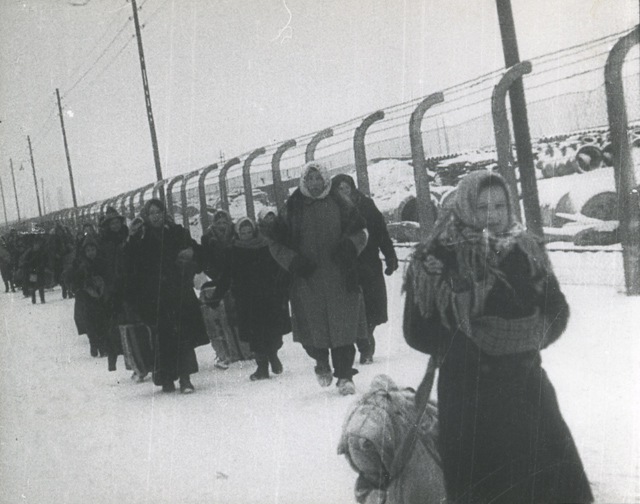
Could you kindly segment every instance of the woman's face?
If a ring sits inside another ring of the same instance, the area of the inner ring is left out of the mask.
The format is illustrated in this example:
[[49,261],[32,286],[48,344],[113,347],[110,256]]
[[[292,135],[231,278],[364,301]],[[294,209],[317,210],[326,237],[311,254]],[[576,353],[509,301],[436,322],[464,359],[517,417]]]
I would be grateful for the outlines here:
[[97,255],[97,248],[93,245],[87,245],[85,248],[85,256],[89,259],[95,259]]
[[163,217],[163,212],[160,208],[155,205],[150,205],[148,213],[148,218],[150,223],[154,228],[158,228],[162,227],[164,218]]
[[506,232],[509,227],[509,206],[506,192],[501,186],[488,186],[481,190],[477,200],[474,217],[474,221],[476,229],[486,229],[495,234],[500,234]]
[[110,231],[115,233],[119,232],[122,226],[121,220],[118,218],[114,218],[109,221],[109,227]]
[[323,192],[325,185],[324,180],[322,176],[318,170],[314,169],[310,169],[307,174],[305,178],[305,184],[311,196],[315,197],[319,196]]
[[345,181],[342,181],[338,186],[338,190],[339,194],[347,199],[351,199],[351,188],[350,184]]
[[240,240],[242,241],[246,241],[250,240],[253,236],[254,231],[252,226],[248,224],[240,226],[240,227],[238,231],[238,235]]
[[215,229],[220,233],[224,234],[230,225],[231,224],[229,220],[225,215],[221,214],[215,218],[213,224]]

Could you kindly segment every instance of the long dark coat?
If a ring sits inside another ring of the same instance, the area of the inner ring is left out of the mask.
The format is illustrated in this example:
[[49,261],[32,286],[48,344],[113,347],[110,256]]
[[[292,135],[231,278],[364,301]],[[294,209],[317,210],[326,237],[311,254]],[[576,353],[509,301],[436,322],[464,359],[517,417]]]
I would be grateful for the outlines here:
[[348,345],[367,337],[366,319],[361,289],[350,287],[349,275],[353,268],[333,259],[333,253],[341,240],[350,239],[359,253],[366,243],[365,223],[354,208],[350,210],[333,192],[322,199],[314,199],[304,196],[298,188],[288,200],[284,215],[279,217],[273,241],[270,246],[273,257],[286,270],[297,255],[303,256],[318,266],[308,278],[293,276],[290,285],[290,297],[292,312],[293,338],[304,346],[319,348],[335,348]]
[[[441,361],[438,383],[439,445],[449,500],[458,503],[526,503],[592,502],[591,490],[572,436],[560,412],[554,389],[541,365],[540,352],[531,351],[493,357],[483,352],[459,328],[454,332],[444,327],[438,311],[425,320],[414,300],[411,284],[408,280],[404,320],[405,337],[410,346],[420,351],[431,354]],[[550,324],[548,341],[552,342],[560,336],[567,324],[569,309],[555,277],[548,275],[540,295],[527,280],[529,263],[523,252],[517,246],[503,260],[501,268],[510,286],[498,281],[487,297],[483,314],[508,319],[531,316],[538,307]],[[438,248],[435,255],[446,265],[456,261],[455,255]],[[450,327],[456,327],[451,316]]]
[[121,310],[123,282],[123,256],[124,248],[128,235],[128,228],[124,224],[116,234],[107,228],[101,228],[99,236],[98,245],[100,252],[106,263],[106,280],[110,295],[110,299],[109,308],[112,316],[116,316]]
[[252,352],[267,354],[280,348],[282,344],[282,336],[292,330],[289,316],[287,288],[285,277],[286,273],[272,257],[267,244],[258,248],[247,248],[240,246],[232,246],[228,266],[222,274],[216,290],[217,295],[221,296],[230,288],[236,302],[239,336],[241,340],[249,343]]
[[384,217],[378,209],[372,199],[362,195],[356,199],[356,207],[366,222],[366,227],[369,234],[367,244],[358,258],[359,272],[359,277],[363,292],[366,312],[367,323],[370,327],[379,325],[388,321],[386,284],[383,272],[382,262],[380,258],[380,251],[384,256],[386,261],[393,261],[397,262],[397,258],[392,241],[389,235]]
[[179,266],[177,260],[179,252],[192,247],[196,261],[200,260],[200,247],[191,237],[188,231],[178,224],[168,223],[160,229],[154,229],[145,224],[143,231],[131,237],[125,248],[125,283],[124,294],[126,302],[138,314],[142,321],[154,329],[156,334],[156,365],[154,371],[154,383],[160,385],[169,380],[176,380],[180,375],[196,373],[198,369],[194,348],[209,343],[198,301],[193,289],[193,272]]
[[76,294],[74,306],[74,320],[79,334],[98,335],[103,339],[106,335],[109,319],[107,306],[109,294],[104,290],[99,298],[89,293],[88,288],[93,287],[96,276],[104,281],[107,271],[106,263],[100,256],[91,261],[84,257],[78,260],[70,275],[71,286]]
[[[49,256],[43,243],[39,250],[35,250],[33,246],[26,250],[20,259],[25,283],[32,286],[40,287],[45,285],[46,277],[45,271],[49,263]],[[34,274],[38,276],[36,282],[30,282],[29,277]]]

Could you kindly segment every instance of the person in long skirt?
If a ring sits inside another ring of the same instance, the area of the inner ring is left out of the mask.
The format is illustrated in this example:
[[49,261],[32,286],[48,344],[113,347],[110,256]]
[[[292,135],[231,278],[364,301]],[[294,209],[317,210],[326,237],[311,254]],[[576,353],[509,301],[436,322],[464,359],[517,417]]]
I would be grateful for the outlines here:
[[73,269],[70,273],[69,278],[72,288],[75,293],[74,316],[78,334],[86,334],[90,344],[90,356],[95,357],[103,357],[107,355],[108,312],[107,308],[110,295],[108,286],[106,282],[107,266],[103,256],[99,252],[98,245],[93,236],[87,235],[83,240],[78,250],[78,256]]
[[195,391],[189,376],[199,371],[195,351],[197,346],[209,343],[196,296],[193,289],[194,264],[201,262],[200,247],[191,237],[187,230],[174,222],[167,214],[164,204],[160,200],[152,199],[145,203],[141,216],[144,222],[143,227],[132,236],[125,246],[124,295],[126,312],[136,314],[144,323],[153,328],[156,358],[153,373],[153,381],[165,392],[173,392],[178,378],[181,392],[188,393]]
[[398,259],[391,239],[389,235],[384,217],[371,198],[366,196],[356,188],[353,178],[345,174],[340,174],[333,177],[332,184],[343,196],[353,202],[361,215],[365,219],[368,236],[367,245],[357,259],[359,280],[363,293],[366,313],[368,334],[366,339],[357,341],[357,346],[360,353],[360,364],[372,364],[375,351],[375,342],[374,331],[377,326],[386,323],[388,319],[386,286],[380,254],[381,251],[385,259],[385,266],[384,273],[389,276],[398,269]]
[[540,240],[523,229],[516,220],[509,191],[503,178],[495,173],[482,170],[467,174],[459,183],[451,209],[441,213],[429,239],[418,247],[412,257],[405,281],[404,336],[409,345],[432,356],[439,365],[438,392],[439,438],[438,443],[449,501],[459,504],[570,503],[593,502],[591,489],[571,433],[561,414],[554,389],[541,364],[541,351],[560,337],[568,324],[569,308]]
[[278,356],[278,351],[282,346],[282,336],[291,331],[285,283],[281,280],[284,272],[271,255],[267,240],[261,235],[251,219],[243,218],[236,223],[237,237],[231,249],[230,260],[217,285],[213,304],[218,304],[229,288],[235,297],[238,316],[239,338],[250,344],[250,350],[255,353],[258,368],[250,377],[252,381],[261,380],[269,378],[269,364],[274,374],[282,374],[283,366]]
[[[341,395],[355,394],[353,362],[355,358],[355,341],[367,337],[365,312],[362,292],[357,279],[356,258],[366,245],[367,235],[364,221],[353,204],[331,188],[331,179],[325,167],[317,162],[305,164],[298,189],[292,194],[274,226],[270,247],[273,256],[284,269],[291,273],[290,298],[294,341],[300,342],[308,355],[314,359],[316,377],[321,386],[329,386],[334,375]],[[334,369],[333,376],[329,362],[330,353]]]

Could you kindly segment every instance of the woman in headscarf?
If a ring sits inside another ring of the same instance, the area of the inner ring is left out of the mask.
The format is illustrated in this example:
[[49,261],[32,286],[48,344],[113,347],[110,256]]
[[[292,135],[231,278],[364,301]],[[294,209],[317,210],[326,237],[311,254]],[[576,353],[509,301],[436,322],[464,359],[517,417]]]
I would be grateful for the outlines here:
[[238,318],[239,339],[249,344],[251,351],[255,353],[258,369],[249,377],[253,381],[269,378],[269,363],[274,374],[281,374],[284,368],[276,353],[282,346],[282,336],[291,331],[286,293],[280,280],[282,270],[270,253],[267,240],[261,235],[252,220],[246,217],[239,220],[236,224],[237,237],[234,241],[227,267],[223,272],[216,288],[213,305],[218,304],[229,288],[235,298]]
[[569,309],[540,240],[527,232],[516,220],[509,191],[503,177],[483,170],[471,173],[460,181],[450,211],[443,213],[429,239],[414,252],[405,280],[406,300],[404,319],[404,334],[409,346],[432,356],[440,367],[438,384],[439,444],[448,498],[455,503],[592,503],[593,497],[575,443],[561,414],[554,389],[541,365],[540,351],[560,337],[568,322]]
[[78,334],[86,334],[90,344],[90,355],[94,357],[107,355],[109,346],[107,341],[109,325],[108,306],[111,292],[106,282],[107,272],[107,265],[103,257],[99,252],[98,245],[93,236],[86,235],[79,248],[78,256],[74,267],[69,275],[71,286],[75,293],[74,316]]
[[167,214],[164,204],[160,200],[152,199],[144,204],[141,216],[144,222],[142,229],[130,237],[125,247],[124,299],[127,305],[127,312],[137,314],[143,322],[152,328],[155,336],[155,362],[152,380],[166,392],[175,391],[174,381],[178,379],[182,393],[192,393],[194,389],[189,376],[199,370],[194,348],[209,343],[200,311],[199,305],[193,289],[193,275],[202,258],[200,247],[191,237],[187,230],[174,222]]
[[[215,368],[226,370],[232,362],[253,358],[247,345],[240,342],[238,334],[238,318],[235,299],[231,291],[227,290],[220,307],[214,311],[208,310],[208,316],[205,322],[209,332],[212,346],[216,354]],[[231,249],[236,235],[232,218],[227,211],[219,209],[213,213],[212,222],[201,238],[201,242],[204,253],[204,271],[211,280],[203,285],[202,289],[218,286],[222,273],[226,271],[229,265]]]
[[129,235],[129,230],[127,226],[125,217],[120,215],[114,207],[107,207],[104,217],[100,223],[99,244],[101,254],[105,259],[107,270],[105,278],[110,295],[107,306],[109,323],[109,330],[106,338],[108,359],[108,371],[116,371],[117,356],[123,353],[120,340],[120,334],[118,328],[118,319],[122,312],[122,289],[123,283],[122,274],[123,252],[125,243]]
[[332,178],[332,185],[346,198],[353,202],[361,215],[365,219],[368,236],[367,245],[358,258],[358,274],[364,297],[367,321],[368,337],[357,342],[361,364],[372,364],[375,351],[374,331],[376,326],[386,323],[388,320],[386,287],[380,253],[384,255],[386,267],[384,273],[389,276],[398,269],[398,260],[382,214],[376,206],[373,200],[358,190],[352,177],[345,174],[339,174]]
[[355,394],[353,362],[355,357],[355,342],[367,336],[364,303],[356,272],[356,259],[366,245],[367,235],[364,221],[353,204],[331,188],[331,179],[325,167],[317,162],[311,162],[304,166],[299,187],[287,201],[283,214],[279,216],[274,228],[270,246],[273,257],[291,274],[290,295],[294,341],[300,342],[308,354],[316,361],[315,372],[320,386],[329,386],[333,380],[329,359],[330,352],[339,391],[342,395]]

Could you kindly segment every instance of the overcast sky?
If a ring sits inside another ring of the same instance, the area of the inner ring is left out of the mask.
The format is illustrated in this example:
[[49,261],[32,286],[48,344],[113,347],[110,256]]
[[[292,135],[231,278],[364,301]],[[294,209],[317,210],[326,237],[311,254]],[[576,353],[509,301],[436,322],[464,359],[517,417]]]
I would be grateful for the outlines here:
[[[495,0],[157,0],[138,0],[146,64],[164,177],[169,177],[216,162],[222,150],[227,159],[264,145],[310,133],[401,102],[420,97],[504,66]],[[57,207],[60,192],[66,206],[72,204],[55,94],[58,87],[62,98],[66,128],[79,205],[109,197],[156,180],[130,3],[125,0],[0,0],[0,169],[9,220],[17,218],[8,159],[13,159],[22,217],[38,215],[26,135],[31,137],[38,178],[43,178],[50,205]],[[631,28],[639,22],[638,0],[511,0],[522,60]]]

